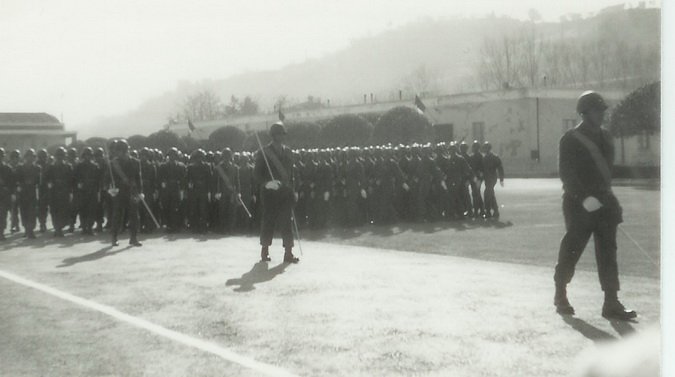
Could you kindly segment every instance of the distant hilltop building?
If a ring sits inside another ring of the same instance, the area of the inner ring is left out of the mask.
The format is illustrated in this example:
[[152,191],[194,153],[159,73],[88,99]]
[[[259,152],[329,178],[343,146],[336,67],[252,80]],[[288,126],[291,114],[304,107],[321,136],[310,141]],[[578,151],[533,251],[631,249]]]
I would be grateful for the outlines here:
[[17,149],[23,151],[29,148],[40,149],[58,145],[68,145],[76,140],[76,132],[70,132],[65,130],[65,126],[55,117],[46,113],[0,113],[0,146],[7,151]]

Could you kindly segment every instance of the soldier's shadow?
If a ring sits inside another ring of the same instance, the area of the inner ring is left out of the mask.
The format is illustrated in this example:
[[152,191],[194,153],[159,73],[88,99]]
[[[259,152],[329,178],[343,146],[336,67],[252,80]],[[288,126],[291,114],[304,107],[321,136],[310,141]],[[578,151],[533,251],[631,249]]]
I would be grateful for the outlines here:
[[581,319],[570,315],[559,315],[565,323],[580,333],[585,337],[595,342],[603,342],[612,340],[616,340],[617,338],[611,334],[592,325]]
[[269,268],[268,263],[262,261],[253,265],[252,269],[244,274],[240,277],[227,280],[226,282],[226,286],[236,286],[234,289],[235,292],[246,292],[255,289],[255,284],[266,282],[271,280],[278,275],[284,272],[289,263],[282,263],[272,268]]
[[113,246],[107,246],[92,253],[76,257],[65,258],[60,265],[56,266],[58,268],[69,267],[79,263],[97,260],[106,257],[114,255],[129,249],[134,246],[128,246],[111,252]]

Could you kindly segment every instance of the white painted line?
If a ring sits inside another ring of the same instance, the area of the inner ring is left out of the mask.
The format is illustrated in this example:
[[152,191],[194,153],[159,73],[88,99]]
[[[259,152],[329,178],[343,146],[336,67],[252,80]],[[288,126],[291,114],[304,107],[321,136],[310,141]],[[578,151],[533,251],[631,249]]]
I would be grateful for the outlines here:
[[268,364],[260,362],[248,357],[240,355],[232,351],[226,349],[216,344],[189,336],[166,328],[143,319],[122,312],[112,307],[79,297],[59,290],[40,283],[34,282],[11,273],[0,270],[0,276],[6,279],[14,282],[40,291],[87,308],[96,311],[106,314],[121,321],[191,347],[213,354],[229,361],[269,376],[295,376],[295,375],[281,368]]

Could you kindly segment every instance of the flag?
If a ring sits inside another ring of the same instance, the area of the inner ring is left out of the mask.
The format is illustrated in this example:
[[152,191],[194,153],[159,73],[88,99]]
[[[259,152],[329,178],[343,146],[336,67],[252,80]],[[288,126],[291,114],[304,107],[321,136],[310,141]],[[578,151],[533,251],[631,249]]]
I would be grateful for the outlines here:
[[190,132],[196,131],[195,130],[196,128],[190,119],[188,119],[188,125]]
[[278,116],[279,120],[283,122],[285,120],[285,116],[282,111],[280,107],[278,114]]
[[417,94],[415,97],[415,101],[414,103],[420,114],[424,113],[424,112],[426,109],[426,107]]

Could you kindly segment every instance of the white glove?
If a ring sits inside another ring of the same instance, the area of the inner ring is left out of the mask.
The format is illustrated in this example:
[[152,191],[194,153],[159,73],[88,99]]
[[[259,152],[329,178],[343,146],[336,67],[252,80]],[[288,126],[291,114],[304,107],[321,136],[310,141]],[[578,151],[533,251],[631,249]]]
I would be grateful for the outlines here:
[[207,201],[210,202],[212,197],[212,194],[211,193],[207,193]]
[[596,211],[602,207],[602,203],[599,202],[598,199],[592,196],[589,196],[583,200],[582,204],[584,208],[587,212],[592,212]]
[[16,202],[16,195],[12,194],[11,197],[11,202],[14,203]]
[[362,189],[360,190],[361,196],[363,199],[367,199],[367,194],[365,189]]
[[502,180],[500,180],[500,186],[503,187],[504,187],[504,181]]
[[407,183],[404,182],[402,185],[402,187],[405,191],[409,191],[410,189],[410,188]]
[[183,201],[185,197],[185,195],[184,190],[180,190],[179,193],[179,197],[181,201]]
[[144,200],[145,197],[143,193],[139,193],[137,196],[139,200]]
[[22,189],[19,185],[16,189],[16,192],[21,193],[22,191]]
[[257,198],[256,195],[252,195],[252,196],[251,198],[253,203],[256,203],[257,202]]
[[448,190],[447,185],[445,181],[441,181],[441,183],[440,184],[444,191],[447,191]]
[[218,200],[220,200],[222,196],[222,194],[220,193],[216,193],[215,195],[215,199]]
[[47,186],[49,189],[53,188],[53,185],[50,181],[47,185]]
[[165,182],[162,182],[161,185],[162,188],[166,188],[167,186]]
[[111,197],[115,197],[119,193],[119,189],[117,188],[109,188],[107,191]]
[[330,198],[330,192],[326,191],[323,195],[324,201],[328,201]]
[[294,201],[297,202],[298,202],[299,196],[298,192],[294,192]]
[[277,180],[274,180],[270,181],[265,184],[265,188],[271,190],[277,190],[280,188],[281,184],[281,182]]
[[82,189],[83,188],[83,184],[82,183],[78,183],[77,186],[78,189]]

